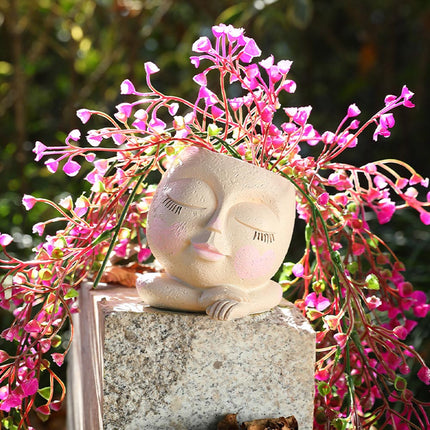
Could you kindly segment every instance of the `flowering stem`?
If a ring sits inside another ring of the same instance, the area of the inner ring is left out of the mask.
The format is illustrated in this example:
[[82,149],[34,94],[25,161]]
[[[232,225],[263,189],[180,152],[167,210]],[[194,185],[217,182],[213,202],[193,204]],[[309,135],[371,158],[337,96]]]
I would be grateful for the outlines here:
[[97,287],[99,283],[105,269],[111,253],[116,243],[121,228],[123,224],[129,208],[134,199],[138,189],[143,182],[147,175],[147,172],[150,171],[154,163],[155,157],[154,157],[149,165],[145,167],[142,173],[137,182],[133,188],[122,211],[117,224],[114,229],[114,233],[110,241],[108,249],[100,268],[96,276],[93,284],[93,288]]

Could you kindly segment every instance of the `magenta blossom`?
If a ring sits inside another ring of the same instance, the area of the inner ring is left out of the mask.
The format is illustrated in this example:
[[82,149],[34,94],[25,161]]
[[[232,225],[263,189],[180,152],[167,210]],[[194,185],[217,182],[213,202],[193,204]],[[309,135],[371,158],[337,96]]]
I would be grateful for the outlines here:
[[209,52],[212,48],[211,41],[207,38],[209,37],[202,36],[204,37],[200,37],[192,46],[192,49],[194,52],[203,53]]
[[306,297],[305,302],[306,306],[313,308],[314,308],[319,311],[323,311],[329,307],[331,303],[328,299],[321,295],[317,295],[316,293],[311,293]]
[[22,203],[27,211],[33,208],[37,201],[37,199],[30,195],[25,194],[22,199]]
[[0,246],[5,247],[9,245],[13,240],[12,236],[9,236],[11,235],[5,233],[3,234],[0,233]]
[[43,156],[45,155],[45,151],[48,149],[44,144],[39,141],[36,141],[34,149],[32,151],[36,154],[35,161],[40,161]]
[[121,85],[121,94],[134,94],[136,91],[134,86],[130,80],[127,79],[123,81]]
[[83,124],[87,123],[91,117],[91,116],[93,112],[87,109],[79,109],[76,113],[77,117],[81,120]]
[[76,162],[71,159],[69,159],[65,164],[63,167],[63,170],[67,175],[72,177],[77,175],[81,167],[79,163]]
[[145,68],[146,74],[149,75],[156,73],[160,70],[157,65],[152,62],[145,62],[144,66]]

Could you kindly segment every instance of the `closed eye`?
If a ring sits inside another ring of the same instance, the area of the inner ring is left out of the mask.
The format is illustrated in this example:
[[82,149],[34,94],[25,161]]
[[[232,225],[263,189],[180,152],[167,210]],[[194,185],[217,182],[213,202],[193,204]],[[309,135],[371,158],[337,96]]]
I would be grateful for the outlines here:
[[273,243],[275,239],[274,234],[275,233],[271,233],[259,231],[255,230],[253,240],[257,240],[266,243]]
[[183,206],[177,203],[167,196],[163,201],[163,205],[169,210],[174,213],[179,215],[180,214],[183,207]]
[[254,233],[253,240],[257,240],[266,243],[273,243],[275,240],[275,234],[266,231],[258,230],[253,226],[237,218],[235,218],[238,222],[254,230]]

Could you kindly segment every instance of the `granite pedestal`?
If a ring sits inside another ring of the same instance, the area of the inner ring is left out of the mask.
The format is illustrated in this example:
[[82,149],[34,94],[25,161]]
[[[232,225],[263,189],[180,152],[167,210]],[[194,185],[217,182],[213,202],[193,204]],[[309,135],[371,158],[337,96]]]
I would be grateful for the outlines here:
[[227,413],[237,413],[239,422],[256,419],[295,415],[301,430],[311,430],[313,418],[315,335],[309,324],[294,307],[280,308],[234,321],[215,321],[202,314],[180,313],[157,310],[142,305],[134,289],[108,287],[103,289],[92,290],[86,285],[81,292],[80,301],[81,311],[75,322],[75,333],[68,382],[69,395],[68,430],[161,429],[205,430],[216,429],[217,424]]

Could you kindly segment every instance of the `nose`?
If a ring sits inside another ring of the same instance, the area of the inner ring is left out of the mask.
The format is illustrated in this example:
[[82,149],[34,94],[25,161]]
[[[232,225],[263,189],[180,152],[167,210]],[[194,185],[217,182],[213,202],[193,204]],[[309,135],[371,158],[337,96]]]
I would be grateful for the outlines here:
[[220,233],[222,232],[223,224],[223,217],[222,217],[220,212],[216,211],[212,217],[211,217],[206,226],[206,229],[212,232]]

